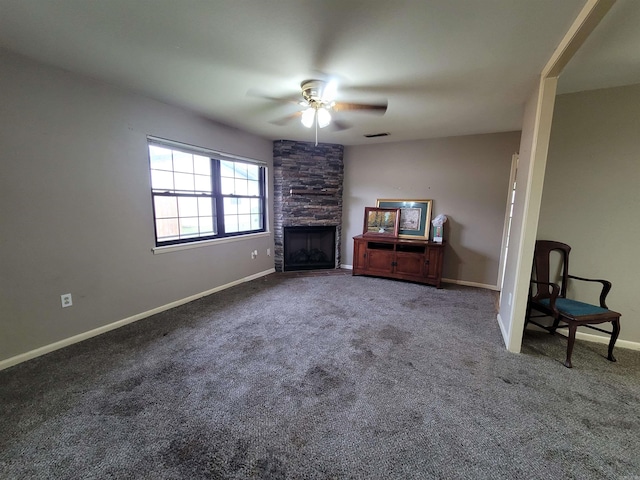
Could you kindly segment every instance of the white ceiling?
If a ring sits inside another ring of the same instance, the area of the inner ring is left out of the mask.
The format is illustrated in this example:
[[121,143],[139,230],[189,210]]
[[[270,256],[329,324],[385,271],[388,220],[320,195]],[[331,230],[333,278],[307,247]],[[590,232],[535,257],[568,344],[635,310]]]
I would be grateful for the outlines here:
[[[313,141],[313,133],[295,120],[282,127],[271,123],[301,108],[297,105],[260,98],[255,93],[281,98],[299,94],[299,84],[304,79],[336,76],[340,83],[337,100],[352,102],[389,102],[385,116],[356,112],[335,113],[353,127],[343,131],[320,130],[320,141],[348,145],[520,130],[524,103],[549,57],[583,6],[586,0],[115,0],[0,0],[0,46],[53,65],[97,78],[197,112],[212,119],[272,139]],[[561,89],[566,92],[640,82],[638,36],[640,1],[619,0],[602,24],[561,77]],[[606,43],[612,38],[632,51],[620,51]],[[366,139],[365,134],[389,132],[389,137]],[[610,63],[630,60],[634,64],[612,69]],[[636,81],[628,81],[630,69]],[[610,64],[602,71],[602,62]]]
[[558,93],[567,93],[636,84],[640,83],[640,0],[617,0],[612,8],[565,68],[559,78]]

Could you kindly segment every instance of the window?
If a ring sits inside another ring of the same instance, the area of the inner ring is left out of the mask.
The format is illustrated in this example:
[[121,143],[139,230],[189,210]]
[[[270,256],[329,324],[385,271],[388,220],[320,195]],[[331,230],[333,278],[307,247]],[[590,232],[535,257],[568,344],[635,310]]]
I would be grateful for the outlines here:
[[265,166],[250,160],[179,144],[162,142],[149,139],[149,154],[156,241],[156,246],[177,244],[265,231]]

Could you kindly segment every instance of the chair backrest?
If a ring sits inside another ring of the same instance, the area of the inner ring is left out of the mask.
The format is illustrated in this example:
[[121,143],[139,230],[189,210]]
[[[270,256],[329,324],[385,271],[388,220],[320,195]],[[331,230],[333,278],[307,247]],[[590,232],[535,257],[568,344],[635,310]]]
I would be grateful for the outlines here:
[[[569,262],[569,255],[571,248],[569,245],[560,242],[547,240],[537,240],[535,246],[532,275],[532,279],[542,282],[551,282],[556,279],[550,279],[551,253],[556,251],[560,254],[561,264],[560,297],[566,297],[567,281]],[[533,297],[537,300],[550,297],[550,289],[543,286],[539,285],[535,296]]]

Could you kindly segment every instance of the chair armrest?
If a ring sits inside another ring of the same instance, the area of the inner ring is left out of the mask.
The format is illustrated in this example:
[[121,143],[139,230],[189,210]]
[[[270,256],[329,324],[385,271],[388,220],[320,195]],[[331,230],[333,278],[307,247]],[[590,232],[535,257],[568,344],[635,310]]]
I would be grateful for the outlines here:
[[602,290],[600,296],[600,307],[608,309],[608,307],[606,304],[606,298],[612,286],[611,282],[603,279],[593,279],[575,276],[573,275],[568,275],[568,279],[569,278],[582,281],[591,282],[596,282],[602,284]]
[[[549,295],[549,306],[554,313],[557,319],[558,315],[559,317],[559,312],[556,307],[556,300],[559,295],[560,289],[559,285],[555,283],[549,282],[543,282],[534,280],[530,280],[532,284],[543,285],[551,286],[551,292]],[[540,294],[536,294],[536,296],[532,296],[532,299],[537,299]]]

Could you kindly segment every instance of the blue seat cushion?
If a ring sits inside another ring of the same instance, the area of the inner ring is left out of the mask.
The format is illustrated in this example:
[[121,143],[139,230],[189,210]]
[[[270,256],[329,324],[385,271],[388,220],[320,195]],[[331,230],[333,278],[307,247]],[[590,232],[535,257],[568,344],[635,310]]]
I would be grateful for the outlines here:
[[[565,298],[556,298],[556,307],[561,313],[565,313],[575,317],[588,315],[592,315],[608,313],[609,310],[601,307]],[[538,302],[549,308],[550,299],[543,299]]]

